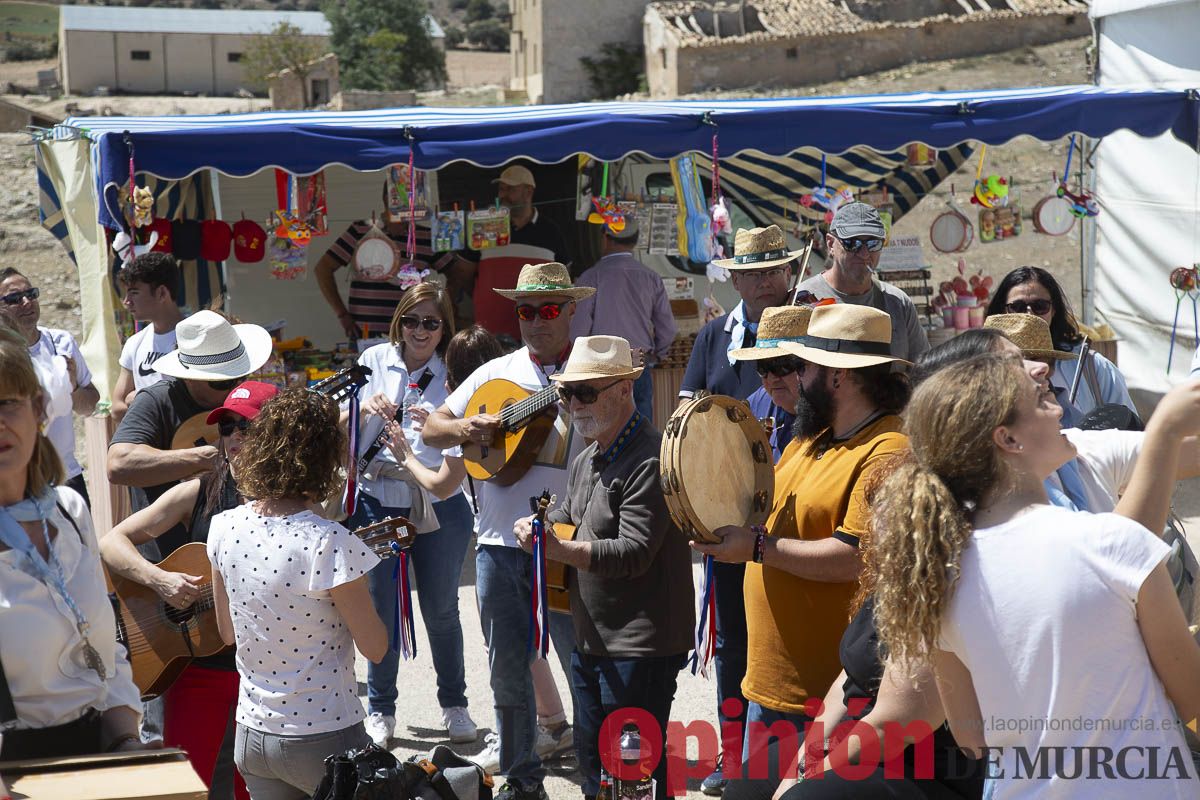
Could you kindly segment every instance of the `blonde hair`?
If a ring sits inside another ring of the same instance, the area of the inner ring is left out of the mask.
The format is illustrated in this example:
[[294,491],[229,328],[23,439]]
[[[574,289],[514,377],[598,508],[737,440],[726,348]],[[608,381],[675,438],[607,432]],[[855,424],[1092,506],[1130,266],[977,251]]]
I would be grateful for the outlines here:
[[1015,421],[1024,375],[1015,356],[989,353],[946,367],[925,380],[915,392],[904,416],[910,450],[871,493],[872,519],[861,592],[875,595],[875,616],[881,642],[891,658],[914,665],[927,664],[938,638],[941,621],[952,596],[964,550],[973,529],[973,515],[986,493],[1007,479],[1007,470],[992,439],[995,428]]
[[[31,400],[35,416],[40,422],[44,421],[43,407],[44,392],[30,357],[25,340],[21,335],[7,324],[0,322],[0,396],[24,398]],[[65,481],[65,473],[61,458],[43,431],[38,431],[27,470],[26,492],[36,497],[49,487]]]
[[448,292],[438,284],[425,280],[405,292],[395,310],[389,328],[389,341],[394,346],[403,346],[403,329],[401,318],[422,302],[431,301],[437,306],[442,320],[441,338],[436,350],[439,355],[444,355],[450,339],[455,335],[454,309]]

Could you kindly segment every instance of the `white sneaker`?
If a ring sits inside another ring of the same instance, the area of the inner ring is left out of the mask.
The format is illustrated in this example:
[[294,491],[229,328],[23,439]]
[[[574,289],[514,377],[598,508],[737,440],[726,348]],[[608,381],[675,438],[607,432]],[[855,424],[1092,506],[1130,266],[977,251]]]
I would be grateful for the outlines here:
[[473,756],[466,756],[466,758],[478,766],[489,775],[493,775],[498,772],[500,764],[500,741],[497,733],[491,732],[486,735],[484,750]]
[[566,751],[573,747],[574,742],[572,725],[566,724],[557,736],[541,724],[537,726],[537,734],[535,742],[535,750],[539,756],[543,758]]
[[365,730],[373,742],[380,747],[387,749],[390,741],[394,734],[396,721],[394,716],[386,715],[376,712],[369,715],[365,722]]
[[477,728],[465,707],[442,708],[442,715],[451,743],[468,743],[476,741],[478,737]]

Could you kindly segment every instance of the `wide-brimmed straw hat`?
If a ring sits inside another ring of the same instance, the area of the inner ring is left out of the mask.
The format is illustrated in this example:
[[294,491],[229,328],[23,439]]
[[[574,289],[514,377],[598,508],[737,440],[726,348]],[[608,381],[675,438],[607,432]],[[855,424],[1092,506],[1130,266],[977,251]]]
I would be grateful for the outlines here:
[[539,264],[527,264],[521,268],[515,289],[493,289],[497,294],[510,299],[517,299],[523,297],[550,296],[567,296],[574,300],[578,300],[591,296],[596,290],[592,287],[574,287],[567,267],[557,261]]
[[1000,331],[1011,341],[1019,347],[1026,358],[1033,359],[1078,360],[1078,354],[1071,352],[1067,352],[1055,349],[1049,325],[1044,319],[1033,314],[1021,313],[991,315],[985,320],[984,327]]
[[272,342],[270,334],[262,327],[252,324],[232,324],[219,314],[208,310],[201,310],[179,322],[176,328],[177,349],[155,361],[151,367],[163,375],[192,380],[218,381],[242,378],[260,368],[272,354]]
[[784,342],[801,342],[806,334],[813,309],[807,306],[768,307],[762,313],[757,332],[756,341],[753,347],[733,350],[729,355],[736,360],[762,360],[790,355],[779,346]]
[[732,270],[756,270],[788,263],[802,254],[803,250],[789,251],[783,231],[775,224],[763,228],[737,229],[734,242],[734,254],[732,258],[715,260],[711,262],[716,266]]
[[813,308],[807,332],[800,343],[783,341],[779,346],[789,353],[812,363],[832,368],[854,369],[895,362],[909,364],[906,360],[891,355],[892,325],[889,314],[872,307],[838,303]]
[[603,335],[596,335],[577,338],[562,372],[550,377],[550,379],[562,383],[609,378],[636,379],[643,373],[643,367],[634,366],[630,343],[622,337]]

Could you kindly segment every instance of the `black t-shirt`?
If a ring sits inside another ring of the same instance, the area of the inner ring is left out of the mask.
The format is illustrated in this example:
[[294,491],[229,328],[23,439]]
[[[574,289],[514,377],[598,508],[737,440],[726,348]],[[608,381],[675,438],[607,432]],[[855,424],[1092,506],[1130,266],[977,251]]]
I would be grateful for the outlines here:
[[[161,450],[169,450],[175,433],[184,422],[192,417],[210,410],[199,405],[187,390],[183,381],[173,378],[166,378],[138,392],[112,438],[110,444],[126,443],[146,445]],[[184,525],[177,525],[159,537],[157,541],[163,559],[189,539]],[[171,481],[144,488],[150,504],[180,481]]]

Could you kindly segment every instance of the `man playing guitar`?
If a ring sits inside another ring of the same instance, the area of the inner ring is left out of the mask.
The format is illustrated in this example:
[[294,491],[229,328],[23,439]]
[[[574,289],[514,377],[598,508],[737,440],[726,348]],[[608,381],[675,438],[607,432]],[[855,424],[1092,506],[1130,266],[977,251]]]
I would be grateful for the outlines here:
[[[490,679],[498,715],[499,769],[508,781],[500,790],[496,800],[546,800],[542,783],[546,772],[535,749],[536,708],[528,642],[532,558],[521,550],[512,528],[517,519],[528,514],[529,498],[546,490],[565,497],[568,464],[583,447],[582,437],[573,434],[556,402],[546,410],[559,416],[528,471],[509,485],[502,486],[493,481],[477,484],[479,507],[477,563],[477,591],[481,620],[489,650]],[[493,445],[502,434],[500,408],[468,408],[475,391],[492,379],[504,379],[532,392],[544,389],[566,361],[571,342],[569,328],[576,301],[592,294],[595,289],[573,286],[567,268],[557,263],[524,266],[514,290],[495,290],[514,301],[524,348],[483,364],[430,415],[423,429],[423,441],[431,447],[446,448],[464,444]],[[565,673],[574,641],[571,620],[567,615],[551,614],[551,636]]]

